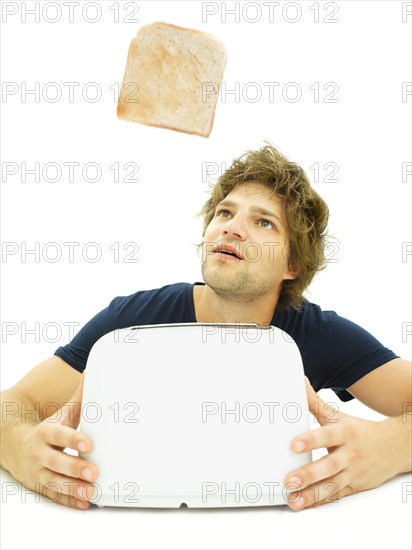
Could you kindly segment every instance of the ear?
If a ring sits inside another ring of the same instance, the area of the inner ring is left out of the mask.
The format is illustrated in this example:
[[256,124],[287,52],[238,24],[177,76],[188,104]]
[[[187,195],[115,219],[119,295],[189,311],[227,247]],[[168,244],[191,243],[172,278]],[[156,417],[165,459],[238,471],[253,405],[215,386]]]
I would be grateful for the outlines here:
[[294,270],[289,268],[285,273],[283,280],[293,280],[297,278],[299,274],[299,270],[297,269]]
[[299,264],[298,264],[297,260],[293,260],[292,258],[289,258],[287,268],[285,271],[285,274],[283,278],[285,280],[293,280],[295,279],[299,276],[300,270]]
[[297,259],[293,257],[293,249],[289,243],[284,247],[286,248],[287,262],[287,269],[283,278],[285,280],[295,280],[298,276],[300,271],[300,267]]

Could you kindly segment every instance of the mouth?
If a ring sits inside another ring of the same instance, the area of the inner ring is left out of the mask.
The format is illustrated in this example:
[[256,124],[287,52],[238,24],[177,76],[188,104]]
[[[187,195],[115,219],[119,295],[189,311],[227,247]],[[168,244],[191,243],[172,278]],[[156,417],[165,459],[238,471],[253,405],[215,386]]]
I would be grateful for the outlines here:
[[244,258],[236,248],[228,244],[226,244],[222,243],[214,248],[212,251],[214,254],[218,254],[228,259],[243,260]]

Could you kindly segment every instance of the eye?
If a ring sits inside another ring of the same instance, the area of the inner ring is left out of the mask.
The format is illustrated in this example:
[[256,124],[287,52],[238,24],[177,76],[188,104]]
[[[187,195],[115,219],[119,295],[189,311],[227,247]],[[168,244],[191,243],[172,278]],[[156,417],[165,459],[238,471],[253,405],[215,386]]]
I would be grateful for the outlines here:
[[221,209],[216,211],[216,217],[226,217],[230,216],[230,212],[228,210],[224,209]]
[[262,220],[259,220],[259,225],[264,228],[271,229],[276,229],[276,228],[273,223],[268,220],[264,219],[260,219]]

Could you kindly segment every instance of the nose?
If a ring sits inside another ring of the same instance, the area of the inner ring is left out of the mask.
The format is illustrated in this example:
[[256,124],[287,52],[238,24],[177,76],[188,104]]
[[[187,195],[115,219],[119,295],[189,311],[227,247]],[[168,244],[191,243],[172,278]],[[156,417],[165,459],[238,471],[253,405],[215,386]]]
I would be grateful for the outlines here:
[[246,233],[245,224],[240,213],[237,213],[236,215],[229,219],[223,227],[223,234],[230,237],[238,240],[242,240],[242,241],[246,239]]

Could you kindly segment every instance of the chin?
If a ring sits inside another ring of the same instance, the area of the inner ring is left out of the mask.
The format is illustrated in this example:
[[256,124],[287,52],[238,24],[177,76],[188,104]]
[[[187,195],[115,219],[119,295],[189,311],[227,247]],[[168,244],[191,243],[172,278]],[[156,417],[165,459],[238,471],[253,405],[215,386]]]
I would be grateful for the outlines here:
[[218,295],[222,297],[233,297],[248,296],[254,293],[253,282],[247,274],[231,274],[222,270],[210,270],[208,269],[203,271],[202,275],[205,283],[209,287]]

